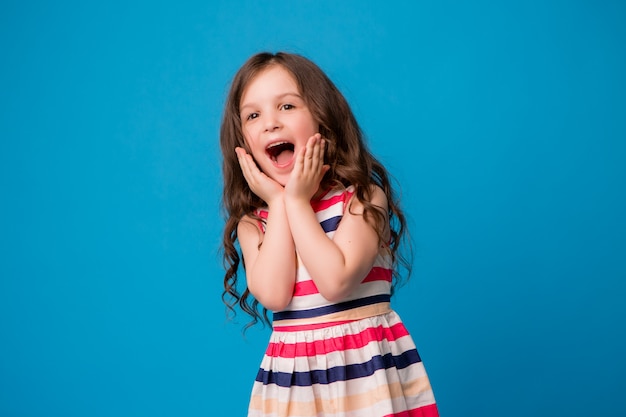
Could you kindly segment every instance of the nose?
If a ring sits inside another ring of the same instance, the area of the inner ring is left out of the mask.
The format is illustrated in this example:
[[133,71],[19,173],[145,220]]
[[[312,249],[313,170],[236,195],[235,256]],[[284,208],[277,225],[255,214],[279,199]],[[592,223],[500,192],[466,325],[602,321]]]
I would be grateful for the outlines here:
[[265,122],[264,127],[265,125],[265,131],[270,132],[274,131],[280,128],[281,126],[280,119],[277,113],[278,112],[271,111],[273,112],[268,112],[266,113]]

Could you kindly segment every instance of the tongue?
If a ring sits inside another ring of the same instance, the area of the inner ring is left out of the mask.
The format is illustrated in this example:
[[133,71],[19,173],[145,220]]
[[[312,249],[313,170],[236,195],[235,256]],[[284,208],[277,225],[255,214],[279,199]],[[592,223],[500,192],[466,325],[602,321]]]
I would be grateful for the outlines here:
[[294,152],[290,150],[285,150],[280,153],[280,154],[276,156],[276,163],[279,165],[284,165],[288,163],[292,160]]

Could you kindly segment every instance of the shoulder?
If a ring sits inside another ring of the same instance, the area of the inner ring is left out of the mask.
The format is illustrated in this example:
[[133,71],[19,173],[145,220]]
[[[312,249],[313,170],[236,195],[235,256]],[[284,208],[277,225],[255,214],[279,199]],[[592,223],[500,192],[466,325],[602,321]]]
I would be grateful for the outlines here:
[[372,184],[370,187],[370,195],[371,197],[370,202],[375,205],[386,209],[388,204],[387,196],[383,189],[379,185]]
[[380,237],[386,241],[389,237],[388,197],[382,188],[372,183],[369,187],[368,193],[364,193],[364,201],[359,200],[355,192],[348,204],[348,210],[346,210],[350,217],[360,217],[372,226],[378,232]]
[[250,215],[244,215],[239,221],[237,225],[237,232],[239,239],[251,236],[258,236],[262,234],[263,228],[262,219],[256,216]]
[[359,199],[355,188],[351,186],[346,189],[350,194],[348,201],[349,207],[353,213],[356,209],[357,214],[362,213],[365,206],[375,206],[373,207],[379,209],[386,214],[388,207],[388,199],[386,194],[382,188],[375,184],[370,184],[368,191],[364,193],[364,200]]

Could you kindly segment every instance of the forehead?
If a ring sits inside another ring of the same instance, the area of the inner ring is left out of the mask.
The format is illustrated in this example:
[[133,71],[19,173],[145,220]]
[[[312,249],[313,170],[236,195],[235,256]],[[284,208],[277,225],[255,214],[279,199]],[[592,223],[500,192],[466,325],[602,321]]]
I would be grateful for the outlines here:
[[281,65],[275,64],[261,71],[253,77],[244,89],[240,101],[240,105],[243,106],[250,102],[255,102],[258,100],[268,99],[288,93],[299,95],[299,89],[296,81],[293,75]]

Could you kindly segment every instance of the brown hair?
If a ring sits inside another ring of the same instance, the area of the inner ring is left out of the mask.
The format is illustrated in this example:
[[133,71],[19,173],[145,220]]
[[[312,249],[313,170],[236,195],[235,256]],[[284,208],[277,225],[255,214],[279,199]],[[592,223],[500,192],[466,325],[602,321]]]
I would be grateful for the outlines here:
[[[222,251],[225,272],[222,298],[228,310],[234,314],[236,305],[253,318],[246,328],[260,321],[270,324],[266,308],[260,314],[258,300],[254,299],[247,288],[241,293],[237,289],[238,273],[241,256],[236,244],[238,223],[244,215],[252,215],[256,209],[267,205],[251,191],[241,171],[235,152],[235,147],[247,148],[241,128],[240,101],[245,88],[260,72],[274,65],[279,65],[288,71],[295,79],[299,90],[314,118],[319,124],[319,132],[326,140],[325,162],[331,166],[319,185],[324,189],[354,185],[356,198],[364,205],[364,215],[377,231],[384,230],[386,218],[380,209],[370,203],[372,183],[381,187],[387,197],[391,239],[387,241],[394,263],[394,288],[398,282],[400,275],[397,267],[402,266],[410,276],[410,241],[405,239],[406,221],[390,182],[390,176],[384,167],[368,150],[362,131],[347,101],[334,84],[316,64],[301,55],[279,52],[275,54],[264,52],[251,56],[237,72],[232,82],[226,101],[220,133],[220,144],[223,156],[222,170],[224,182],[222,199],[225,221]],[[409,243],[407,255],[399,252],[399,243],[404,240]]]

